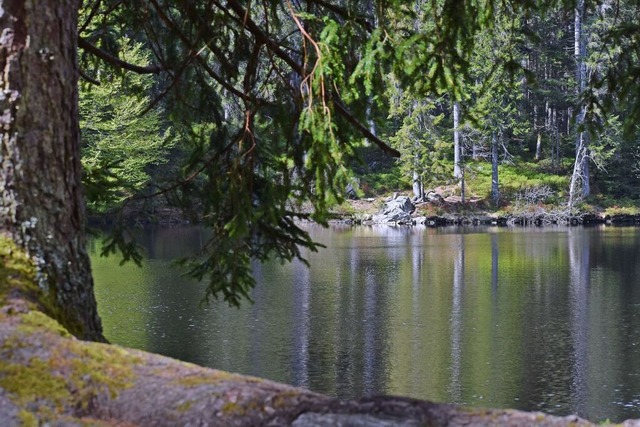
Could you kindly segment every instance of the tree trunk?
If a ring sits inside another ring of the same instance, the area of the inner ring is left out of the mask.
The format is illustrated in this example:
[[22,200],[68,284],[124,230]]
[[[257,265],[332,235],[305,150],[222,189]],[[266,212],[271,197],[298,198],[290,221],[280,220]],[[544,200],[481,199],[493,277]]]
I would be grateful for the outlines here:
[[576,149],[574,170],[570,184],[569,207],[572,208],[576,200],[579,184],[581,187],[581,197],[587,197],[590,193],[589,163],[588,135],[583,129],[585,120],[586,108],[580,99],[586,87],[586,66],[585,62],[586,52],[586,46],[583,34],[583,19],[585,15],[585,0],[578,0],[575,7],[574,26],[574,54],[576,65],[575,75],[576,83],[576,90],[579,104],[577,107],[578,111],[575,123],[577,132],[576,137]]
[[[584,185],[585,180],[588,181],[588,178],[585,178],[585,172],[582,168],[584,163],[580,159],[586,156],[585,152],[585,148],[580,141],[576,155],[576,161],[574,162],[574,166],[573,171],[570,182],[569,195],[569,200],[568,207],[570,212],[572,211],[576,201],[578,200],[578,193],[580,184]],[[584,186],[583,189],[584,192]]]
[[[372,135],[377,136],[377,131],[376,124],[373,118],[372,110],[371,105],[373,101],[369,96],[366,102],[366,119],[368,126],[368,128]],[[365,146],[370,146],[372,142],[368,139],[365,139]]]
[[424,200],[424,186],[421,178],[419,174],[415,171],[413,173],[413,183],[412,187],[414,196],[416,200],[420,201]]
[[542,156],[542,133],[539,129],[537,133],[536,145],[536,149],[535,160],[537,161],[541,160]]
[[[536,104],[533,108],[533,127],[536,132],[537,130],[537,135],[535,156],[535,160],[538,161],[541,159],[542,151],[542,128],[545,128],[547,126],[546,119],[546,115],[543,121],[544,123],[541,127],[538,122],[539,121],[538,116],[538,105]],[[545,106],[545,113],[547,109]]]
[[491,188],[492,202],[495,207],[497,207],[499,202],[499,186],[498,163],[498,140],[497,136],[494,131],[492,135],[492,142],[491,146],[492,154],[492,184]]
[[2,30],[0,41],[0,61],[3,71],[0,82],[3,95],[0,100],[2,111],[2,163],[0,176],[2,231],[27,250],[37,264],[39,285],[44,293],[44,302],[49,313],[77,336],[84,339],[103,340],[101,324],[98,316],[88,255],[86,251],[84,199],[81,181],[80,145],[78,121],[77,87],[78,69],[76,52],[78,0],[25,0],[0,2],[0,22]]
[[[557,109],[553,108],[553,116],[552,120],[553,126],[553,135],[555,147],[555,157],[553,161],[553,169],[556,174],[560,166],[560,133],[557,115]],[[560,115],[562,116],[562,111]]]
[[460,115],[460,106],[458,102],[454,102],[453,107],[453,116],[454,138],[454,177],[459,179],[462,178],[461,161],[462,155],[460,143],[459,127]]

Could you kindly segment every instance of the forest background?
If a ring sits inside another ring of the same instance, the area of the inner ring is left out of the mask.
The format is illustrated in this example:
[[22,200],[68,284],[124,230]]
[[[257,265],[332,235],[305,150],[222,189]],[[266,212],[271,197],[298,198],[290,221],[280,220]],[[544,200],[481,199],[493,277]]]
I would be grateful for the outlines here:
[[[221,292],[233,303],[253,285],[246,268],[249,257],[263,258],[272,250],[285,260],[297,255],[296,244],[314,245],[289,223],[272,226],[264,218],[295,217],[325,222],[331,212],[353,214],[353,208],[344,202],[345,195],[375,197],[397,191],[412,192],[415,200],[428,201],[434,190],[441,196],[455,196],[454,210],[478,209],[500,215],[551,212],[565,218],[582,213],[635,214],[639,211],[640,144],[638,94],[638,1],[586,1],[530,4],[514,2],[322,2],[242,5],[236,2],[168,7],[154,1],[134,13],[127,2],[86,2],[80,13],[81,80],[80,107],[85,180],[90,215],[143,222],[159,220],[180,208],[179,218],[207,223],[217,230],[211,253],[218,254],[193,267],[195,277],[211,277],[210,297]],[[123,250],[126,258],[137,256],[124,227],[119,227],[104,251]],[[228,251],[242,254],[242,267],[234,260],[221,269],[219,254]],[[427,215],[451,211],[451,204],[434,203],[421,207]],[[256,232],[273,237],[271,242],[253,238]]]
[[[96,305],[86,238],[86,212],[114,220],[104,253],[119,251],[127,259],[140,260],[125,218],[150,219],[161,208],[176,209],[207,227],[210,237],[189,265],[193,277],[207,280],[203,299],[218,298],[237,306],[254,286],[250,262],[274,258],[285,261],[301,257],[301,250],[319,248],[296,220],[309,219],[325,224],[350,187],[364,195],[405,188],[421,200],[435,186],[483,199],[494,209],[507,209],[523,198],[537,206],[563,206],[569,216],[594,204],[634,210],[637,203],[640,52],[639,1],[602,1],[564,0],[533,2],[487,0],[375,1],[251,1],[28,0],[0,2],[0,42],[2,126],[0,278],[1,381],[3,406],[17,413],[15,402],[43,409],[44,420],[55,413],[81,415],[104,404],[129,404],[137,399],[116,399],[100,366],[121,349],[66,340],[69,334],[85,340],[105,341]],[[137,385],[156,385],[158,370],[136,376]],[[397,161],[370,159],[370,145]],[[93,356],[96,366],[82,361]]]
[[[635,94],[625,93],[624,83],[613,79],[632,57],[621,42],[633,28],[636,5],[631,2],[599,2],[588,7],[583,1],[573,10],[560,5],[553,9],[523,16],[508,8],[494,11],[493,24],[473,34],[473,48],[469,58],[454,58],[459,41],[441,41],[438,47],[427,36],[441,25],[419,1],[389,22],[411,36],[395,39],[387,27],[368,28],[368,49],[350,51],[350,40],[358,29],[344,26],[334,17],[297,13],[308,27],[315,26],[319,61],[313,66],[335,67],[335,51],[352,55],[352,63],[343,63],[328,75],[352,88],[342,96],[353,104],[354,114],[372,133],[398,152],[399,156],[381,156],[364,135],[344,154],[352,171],[344,171],[361,197],[411,189],[421,199],[430,188],[455,185],[450,191],[466,197],[477,196],[496,209],[509,209],[517,199],[552,205],[570,204],[586,211],[597,205],[613,213],[637,213],[638,181],[640,171],[639,126],[626,120],[636,107],[626,101]],[[101,15],[87,8],[83,13],[92,15],[84,30],[90,32],[85,41],[149,74],[137,74],[125,66],[104,70],[95,65],[91,49],[82,55],[85,64],[80,106],[84,164],[92,214],[114,213],[130,200],[148,199],[140,215],[152,214],[156,206],[176,205],[176,200],[149,197],[178,175],[184,159],[191,154],[190,141],[220,127],[242,127],[246,114],[242,98],[221,88],[215,93],[182,93],[179,101],[166,92],[165,74],[145,69],[154,59],[154,48],[126,24],[114,22],[112,15]],[[255,67],[253,78],[262,94],[275,93],[268,81],[271,70],[267,64],[249,64],[252,53],[239,37],[228,60],[235,62],[237,74],[250,65]],[[414,69],[393,69],[394,57],[451,48],[454,57],[452,63],[415,59]],[[223,111],[199,110],[192,123],[175,123],[175,106],[186,103],[217,102]],[[297,46],[290,33],[295,28],[281,28],[282,44],[298,54],[310,46]],[[374,22],[383,19],[372,4],[360,6],[362,14]],[[272,110],[261,127],[268,128],[277,117]],[[345,193],[338,194],[329,203],[338,204]],[[409,86],[401,83],[410,77],[415,78]],[[336,140],[354,136],[334,135]]]

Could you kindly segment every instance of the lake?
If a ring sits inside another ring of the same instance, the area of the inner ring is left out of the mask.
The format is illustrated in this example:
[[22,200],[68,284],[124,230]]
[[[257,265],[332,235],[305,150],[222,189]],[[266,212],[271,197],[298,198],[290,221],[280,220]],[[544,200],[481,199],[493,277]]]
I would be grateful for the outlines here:
[[390,394],[475,406],[538,410],[560,415],[576,413],[592,421],[640,418],[640,229],[608,227],[500,228],[496,227],[446,228],[371,226],[322,228],[308,225],[311,236],[328,247],[317,253],[303,252],[311,267],[299,262],[282,265],[276,262],[253,265],[258,284],[251,294],[255,304],[245,303],[239,310],[220,303],[200,307],[205,286],[184,278],[169,260],[195,252],[206,236],[198,227],[154,228],[140,233],[140,240],[148,256],[141,268],[131,264],[120,266],[117,257],[99,258],[95,241],[90,245],[99,307],[107,337],[114,343],[158,353],[210,367],[263,377],[343,398]]

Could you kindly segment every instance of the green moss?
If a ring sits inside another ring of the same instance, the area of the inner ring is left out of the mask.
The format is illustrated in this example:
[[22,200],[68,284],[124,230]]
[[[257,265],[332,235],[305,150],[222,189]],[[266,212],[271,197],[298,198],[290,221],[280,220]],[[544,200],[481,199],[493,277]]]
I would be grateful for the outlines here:
[[87,403],[92,396],[106,389],[109,393],[111,398],[115,398],[121,390],[131,387],[135,378],[132,367],[141,361],[139,357],[132,356],[123,349],[107,345],[94,343],[88,344],[83,342],[71,341],[70,345],[71,349],[78,357],[71,360],[71,365],[74,369],[74,381],[77,388],[83,389],[87,399],[83,399],[83,404]]
[[244,415],[245,411],[245,410],[242,406],[235,402],[231,402],[229,401],[224,403],[221,409],[221,412],[225,415]]
[[20,422],[23,427],[35,427],[39,425],[38,422],[37,417],[33,414],[23,409],[19,411],[18,416]]
[[36,285],[35,274],[36,271],[33,263],[25,253],[15,245],[13,241],[5,236],[0,236],[0,305],[6,304],[12,291],[17,291],[32,297],[36,297],[40,292]]
[[47,330],[63,337],[71,337],[71,334],[59,323],[50,317],[38,311],[31,311],[21,316],[21,324],[18,329],[18,330],[29,333],[31,332]]
[[117,347],[94,343],[87,343],[70,339],[54,342],[49,341],[51,330],[46,328],[44,335],[36,337],[42,344],[42,349],[35,348],[26,340],[35,338],[21,332],[3,341],[2,349],[6,356],[20,347],[38,352],[38,356],[34,356],[25,363],[8,362],[8,357],[0,361],[0,388],[4,388],[10,395],[11,400],[20,406],[33,408],[36,416],[43,420],[56,419],[59,415],[87,408],[96,396],[106,393],[112,398],[116,398],[119,392],[132,386],[135,378],[132,367],[141,360]]
[[40,311],[59,321],[66,326],[66,330],[79,336],[82,335],[83,327],[78,321],[69,316],[56,300],[55,288],[48,292],[44,292],[37,285],[35,265],[28,255],[9,238],[5,236],[0,236],[0,307],[8,304],[10,300],[18,298],[27,303],[27,308],[36,311]]
[[240,404],[236,402],[227,401],[223,405],[221,409],[221,413],[226,416],[232,417],[235,416],[244,416],[251,412],[255,412],[261,409],[261,406],[256,402],[252,401],[245,404]]
[[18,404],[22,406],[39,401],[48,401],[57,406],[63,405],[69,399],[69,393],[66,380],[63,376],[52,372],[50,363],[34,356],[27,364],[22,364],[0,363],[0,386],[8,392],[12,394],[12,399]]
[[173,384],[188,387],[192,387],[202,385],[215,384],[224,381],[231,381],[237,379],[237,375],[225,372],[220,371],[216,371],[216,374],[214,375],[209,374],[205,376],[201,375],[191,375],[183,377],[176,378],[173,382]]

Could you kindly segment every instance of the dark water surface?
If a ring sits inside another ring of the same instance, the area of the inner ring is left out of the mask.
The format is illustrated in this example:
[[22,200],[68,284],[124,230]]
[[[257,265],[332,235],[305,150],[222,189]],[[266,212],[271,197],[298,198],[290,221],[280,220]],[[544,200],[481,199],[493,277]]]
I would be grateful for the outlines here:
[[575,413],[594,421],[640,418],[640,228],[444,228],[444,229],[379,227],[311,228],[312,236],[329,247],[318,253],[305,253],[311,265],[269,263],[253,267],[259,284],[252,294],[255,304],[236,309],[218,303],[204,308],[197,305],[204,294],[203,285],[187,281],[167,260],[196,251],[205,238],[199,228],[164,228],[148,230],[140,238],[149,255],[142,268],[131,265],[120,267],[118,258],[100,258],[92,247],[97,298],[107,337],[115,343],[155,352],[211,367],[259,376],[341,397],[392,394],[466,405],[540,410],[560,415]]

